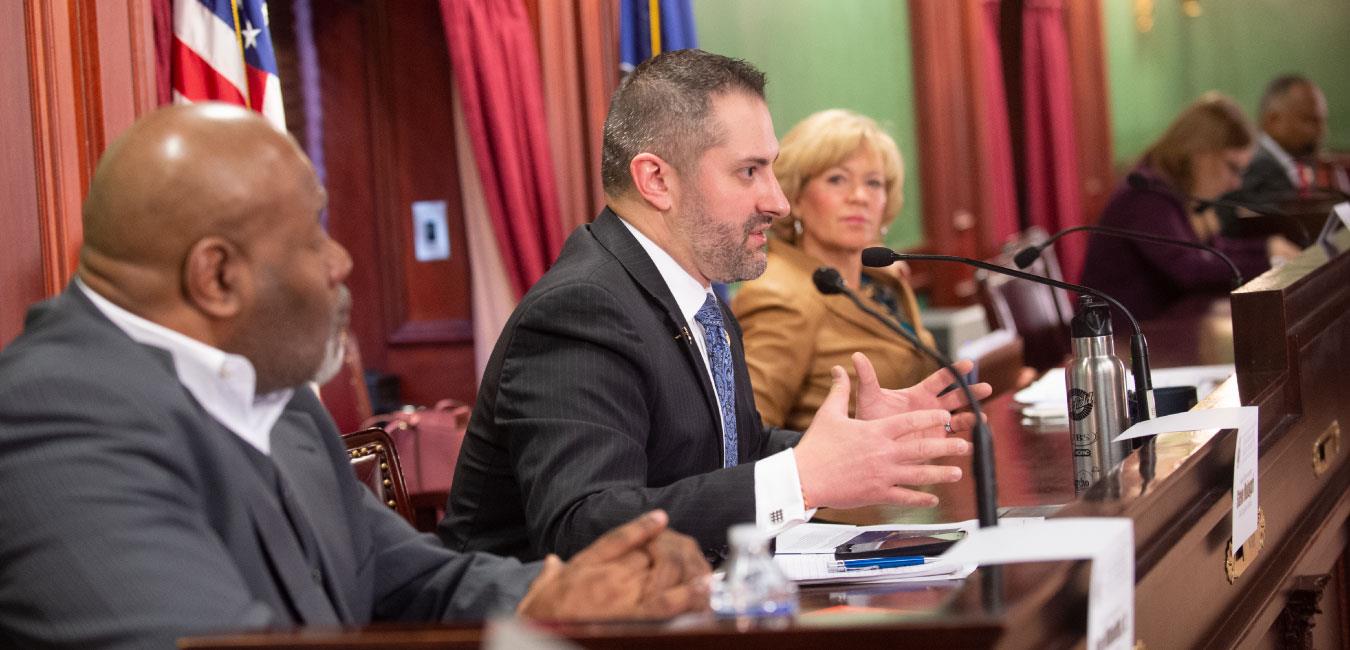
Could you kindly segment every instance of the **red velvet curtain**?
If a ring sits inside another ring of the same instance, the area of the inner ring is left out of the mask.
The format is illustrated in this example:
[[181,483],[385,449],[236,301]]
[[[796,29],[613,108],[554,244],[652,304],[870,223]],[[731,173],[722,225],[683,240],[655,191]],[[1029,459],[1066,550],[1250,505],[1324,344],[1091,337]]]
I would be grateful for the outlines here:
[[151,0],[150,5],[153,23],[155,48],[157,104],[162,105],[172,103],[172,81],[171,54],[173,34],[173,21],[172,0]]
[[605,204],[600,174],[602,131],[610,97],[619,82],[618,0],[569,0],[565,2],[546,1],[538,3],[539,34],[544,96],[554,165],[560,190],[563,232],[569,232],[579,225],[590,222]]
[[976,132],[981,168],[980,192],[984,216],[982,254],[990,254],[998,250],[1002,243],[1022,229],[1018,213],[1015,175],[1000,43],[1000,0],[977,0],[978,5],[974,7],[974,35],[975,51],[972,57],[976,87],[974,115],[978,122]]
[[[1028,218],[1030,225],[1038,225],[1051,232],[1082,224],[1082,208],[1068,45],[1063,0],[1026,0],[1023,12],[1023,41],[1022,45],[1026,150],[1024,163],[1026,176]],[[1076,283],[1081,271],[1086,248],[1086,237],[1060,239],[1057,249],[1065,279]]]
[[494,232],[515,294],[519,297],[542,276],[562,246],[561,218],[544,108],[539,55],[527,10],[520,0],[440,0],[454,82],[461,99],[467,129]]

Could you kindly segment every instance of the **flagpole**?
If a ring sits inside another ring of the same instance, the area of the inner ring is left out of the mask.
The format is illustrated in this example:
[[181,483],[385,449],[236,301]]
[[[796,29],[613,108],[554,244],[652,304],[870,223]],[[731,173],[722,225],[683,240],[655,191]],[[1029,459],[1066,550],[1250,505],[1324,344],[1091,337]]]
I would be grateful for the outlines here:
[[243,64],[244,77],[241,92],[244,97],[246,107],[255,110],[261,110],[261,106],[254,107],[251,100],[247,71],[248,66],[243,42],[242,38],[240,17],[239,13],[238,0],[231,0],[231,4],[233,19],[233,25],[241,61]]

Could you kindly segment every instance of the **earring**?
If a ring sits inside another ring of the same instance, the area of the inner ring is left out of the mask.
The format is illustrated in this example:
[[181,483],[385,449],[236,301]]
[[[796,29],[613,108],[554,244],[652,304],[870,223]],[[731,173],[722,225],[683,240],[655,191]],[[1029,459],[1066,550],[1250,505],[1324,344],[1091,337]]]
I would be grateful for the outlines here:
[[793,227],[794,233],[799,239],[803,233],[803,226],[800,218],[794,218],[793,223]]
[[880,227],[880,239],[884,241],[888,234],[889,230],[889,226],[888,225]]

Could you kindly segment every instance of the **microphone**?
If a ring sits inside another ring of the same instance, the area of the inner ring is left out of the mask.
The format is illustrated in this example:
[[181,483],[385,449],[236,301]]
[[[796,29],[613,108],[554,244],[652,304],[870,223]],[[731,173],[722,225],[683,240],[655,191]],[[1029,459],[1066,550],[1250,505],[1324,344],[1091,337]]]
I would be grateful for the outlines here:
[[1013,260],[1019,269],[1025,269],[1042,255],[1043,250],[1050,247],[1060,238],[1071,233],[1086,231],[1114,237],[1172,245],[1200,250],[1211,253],[1226,263],[1233,275],[1233,289],[1239,288],[1243,283],[1243,277],[1232,259],[1214,247],[1196,242],[1148,234],[1126,229],[1103,226],[1093,226],[1083,225],[1069,228],[1059,231],[1042,243],[1026,247],[1013,256]]
[[1233,209],[1238,218],[1251,218],[1239,216],[1238,209],[1244,209],[1262,216],[1270,217],[1295,226],[1301,237],[1300,246],[1306,246],[1310,240],[1309,232],[1303,224],[1286,213],[1270,207],[1252,203],[1219,198],[1209,199],[1201,198],[1164,185],[1137,170],[1127,174],[1127,183],[1133,190],[1146,191],[1169,196],[1179,196],[1196,204],[1192,211],[1196,213],[1203,212],[1211,207],[1225,207]]
[[974,397],[966,380],[957,373],[950,360],[940,352],[925,344],[915,335],[863,302],[856,293],[849,289],[836,269],[823,265],[813,273],[812,279],[818,291],[826,295],[845,295],[860,309],[903,338],[917,350],[934,360],[954,376],[959,387],[963,391],[975,417],[975,427],[972,433],[973,463],[978,520],[981,527],[997,526],[997,501],[992,438],[985,424],[978,402]]
[[899,260],[956,262],[1021,279],[1093,296],[1105,301],[1123,313],[1130,323],[1133,333],[1131,337],[1131,373],[1135,381],[1136,422],[1155,418],[1156,411],[1146,339],[1137,321],[1130,311],[1115,299],[1104,293],[1086,286],[1069,283],[1001,266],[980,260],[950,255],[898,253],[886,247],[869,247],[862,252],[862,264],[869,267],[885,267]]

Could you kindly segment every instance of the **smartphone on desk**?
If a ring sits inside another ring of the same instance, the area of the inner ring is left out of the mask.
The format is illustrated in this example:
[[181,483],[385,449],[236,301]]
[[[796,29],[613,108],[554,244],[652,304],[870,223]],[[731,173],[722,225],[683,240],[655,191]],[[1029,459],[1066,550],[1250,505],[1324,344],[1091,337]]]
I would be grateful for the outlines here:
[[928,530],[926,531],[865,531],[835,548],[835,557],[839,560],[901,556],[938,556],[966,535],[962,530]]

